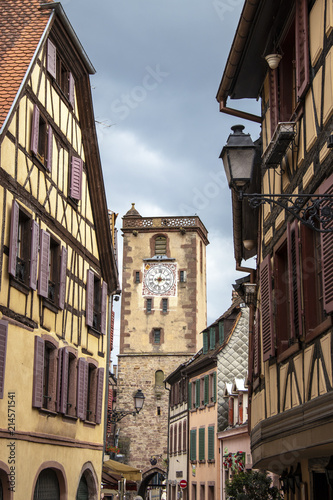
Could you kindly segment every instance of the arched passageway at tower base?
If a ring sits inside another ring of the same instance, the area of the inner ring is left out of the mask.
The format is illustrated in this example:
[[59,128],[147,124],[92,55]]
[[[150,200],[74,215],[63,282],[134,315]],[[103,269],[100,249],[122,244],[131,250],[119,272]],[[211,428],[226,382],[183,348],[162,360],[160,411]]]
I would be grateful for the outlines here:
[[140,485],[138,491],[138,495],[145,499],[147,490],[150,489],[160,489],[161,493],[159,496],[160,499],[162,494],[166,487],[165,483],[166,475],[166,471],[163,470],[157,467],[153,467],[155,468],[150,469],[144,473],[143,472],[143,477]]

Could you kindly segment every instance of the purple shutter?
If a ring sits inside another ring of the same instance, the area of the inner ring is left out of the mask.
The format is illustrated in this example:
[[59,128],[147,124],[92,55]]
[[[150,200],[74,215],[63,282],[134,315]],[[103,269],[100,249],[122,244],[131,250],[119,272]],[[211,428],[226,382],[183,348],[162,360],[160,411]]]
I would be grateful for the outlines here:
[[270,108],[270,115],[271,133],[271,137],[272,137],[279,120],[279,115],[278,92],[278,76],[277,69],[273,70],[269,70],[269,80],[270,84],[269,88]]
[[8,272],[15,277],[16,275],[16,267],[18,247],[18,237],[19,215],[19,205],[14,199],[12,203],[11,221],[10,236],[9,249]]
[[[254,376],[258,376],[260,372],[260,341],[259,343],[260,337],[260,322],[259,309],[256,309],[255,320],[254,331],[253,362],[253,372]],[[251,375],[250,381],[252,382],[252,377]]]
[[48,39],[47,48],[47,70],[51,75],[54,78],[56,78],[56,48],[54,44],[49,40]]
[[51,126],[49,126],[48,129],[48,134],[47,151],[47,155],[46,168],[50,173],[52,169],[52,163],[53,143],[53,131]]
[[60,278],[59,299],[59,307],[60,309],[64,309],[65,301],[66,283],[67,261],[67,251],[65,247],[62,247],[61,257],[60,274]]
[[62,385],[62,365],[63,359],[62,352],[63,348],[60,348],[58,352],[58,357],[57,376],[57,382],[56,401],[56,411],[59,412],[60,410],[60,404]]
[[[332,232],[320,233],[321,237],[321,251],[322,269],[323,291],[324,302],[323,307],[327,314],[331,313],[333,310],[333,239]],[[319,194],[333,194],[333,174],[326,180],[325,180],[319,188]],[[332,229],[333,223],[331,222],[324,228],[328,229]],[[323,206],[331,207],[332,202],[330,200]]]
[[107,306],[106,308],[107,300],[107,283],[103,282],[102,286],[101,303],[101,333],[105,335],[106,333],[106,312]]
[[92,326],[93,324],[93,316],[94,294],[94,273],[90,270],[88,270],[87,273],[86,295],[86,325],[88,326]]
[[30,288],[36,291],[37,285],[37,265],[38,259],[39,237],[39,226],[36,221],[32,220],[31,233],[31,247],[30,270]]
[[96,423],[99,424],[101,423],[102,419],[103,397],[104,375],[104,368],[99,368],[97,372],[97,385],[96,406]]
[[70,194],[71,198],[78,200],[82,199],[81,198],[82,178],[82,161],[79,157],[72,156],[71,167],[71,179]]
[[302,305],[301,301],[300,262],[299,239],[298,221],[294,221],[292,225],[288,222],[287,229],[287,240],[288,262],[289,299],[290,325],[290,338],[294,338],[302,334]]
[[48,298],[49,271],[50,246],[50,234],[46,232],[43,228],[40,232],[40,251],[39,270],[38,291],[39,295]]
[[39,122],[40,114],[37,104],[34,105],[32,122],[31,141],[31,151],[35,154],[37,154],[38,150],[39,127]]
[[83,358],[79,358],[78,363],[78,369],[77,392],[77,417],[83,420],[87,419],[86,418],[87,403],[88,385],[88,373],[89,367],[87,361]]
[[34,407],[41,408],[43,405],[43,386],[44,364],[44,340],[40,337],[36,336],[35,339],[34,362],[33,383],[33,387],[32,406]]
[[296,41],[296,75],[297,97],[299,100],[303,97],[307,89],[309,82],[309,40],[308,17],[308,0],[296,0],[295,27]]
[[8,322],[4,321],[5,320],[0,320],[0,399],[3,399],[4,389],[5,374],[6,354],[7,341],[8,331]]
[[272,289],[271,262],[269,254],[262,262],[260,266],[260,277],[261,299],[261,314],[263,353],[263,361],[265,361],[275,354],[273,330],[273,312]]
[[74,93],[75,83],[74,78],[72,73],[70,71],[69,76],[69,96],[68,94],[69,101],[73,108],[74,108],[74,102],[75,104],[74,97]]
[[67,412],[68,386],[68,381],[69,359],[69,355],[68,351],[66,347],[65,347],[60,350],[59,357],[63,358],[62,359],[61,366],[61,387],[60,392],[59,411],[64,414],[68,413]]

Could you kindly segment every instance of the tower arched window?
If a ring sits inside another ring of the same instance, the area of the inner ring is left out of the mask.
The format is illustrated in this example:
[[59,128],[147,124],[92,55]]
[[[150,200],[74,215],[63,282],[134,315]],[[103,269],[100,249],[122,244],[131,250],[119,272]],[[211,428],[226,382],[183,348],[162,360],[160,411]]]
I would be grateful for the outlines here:
[[157,236],[155,239],[155,255],[166,255],[167,245],[167,238],[164,236]]
[[161,370],[157,370],[155,373],[155,386],[163,386],[164,376],[164,372]]

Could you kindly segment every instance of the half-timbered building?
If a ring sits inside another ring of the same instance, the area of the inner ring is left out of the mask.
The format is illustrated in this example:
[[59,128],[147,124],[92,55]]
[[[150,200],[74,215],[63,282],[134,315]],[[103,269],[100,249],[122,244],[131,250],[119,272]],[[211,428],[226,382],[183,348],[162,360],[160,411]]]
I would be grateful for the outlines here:
[[[261,124],[261,137],[257,144],[256,171],[259,181],[255,195],[257,210],[249,209],[248,200],[239,201],[236,184],[232,182],[235,256],[237,267],[251,254],[257,254],[257,278],[252,271],[252,286],[257,284],[257,291],[251,302],[251,338],[249,386],[251,411],[250,424],[253,467],[267,469],[281,474],[281,485],[286,498],[331,499],[333,451],[333,435],[332,404],[333,398],[332,345],[332,243],[330,214],[333,199],[327,198],[316,212],[316,195],[332,194],[333,188],[332,138],[333,120],[333,3],[329,0],[301,0],[268,2],[246,0],[217,94],[220,110],[243,119],[252,120]],[[228,98],[261,98],[261,117],[231,108],[227,102]],[[245,202],[247,209],[247,224],[244,212]]]
[[104,434],[104,409],[108,367],[112,296],[118,290],[118,279],[101,165],[95,127],[89,78],[94,69],[60,4],[52,1],[30,0],[8,0],[0,3],[1,30],[0,37],[0,346],[0,498],[67,499],[99,498]]

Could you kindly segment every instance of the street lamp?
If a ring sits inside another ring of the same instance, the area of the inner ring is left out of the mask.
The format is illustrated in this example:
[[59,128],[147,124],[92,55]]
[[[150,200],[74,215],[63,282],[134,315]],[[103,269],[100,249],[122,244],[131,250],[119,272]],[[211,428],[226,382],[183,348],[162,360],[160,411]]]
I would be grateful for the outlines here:
[[133,396],[134,400],[134,406],[135,410],[119,410],[109,409],[108,412],[108,423],[114,424],[118,422],[123,418],[128,415],[130,415],[134,416],[140,412],[143,406],[145,398],[143,393],[142,390],[138,389],[135,395]]
[[220,157],[222,159],[229,187],[237,193],[240,201],[247,197],[250,207],[255,209],[266,202],[273,206],[277,205],[289,212],[302,223],[310,228],[319,232],[333,232],[333,194],[272,194],[245,193],[252,179],[257,147],[253,142],[249,134],[244,134],[242,125],[236,125],[232,127],[233,133],[228,136],[227,144],[223,147]]

